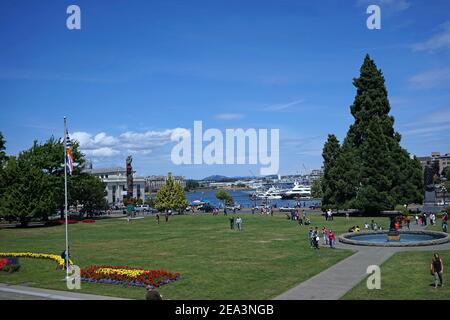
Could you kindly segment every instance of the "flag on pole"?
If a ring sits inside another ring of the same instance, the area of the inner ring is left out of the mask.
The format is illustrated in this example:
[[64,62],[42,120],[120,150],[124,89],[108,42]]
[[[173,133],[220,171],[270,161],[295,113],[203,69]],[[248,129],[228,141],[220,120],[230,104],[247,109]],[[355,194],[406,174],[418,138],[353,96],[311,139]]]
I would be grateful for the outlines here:
[[69,136],[68,132],[66,130],[66,141],[65,145],[66,149],[66,163],[67,167],[66,169],[69,174],[72,175],[73,169],[73,162],[72,147],[72,143]]

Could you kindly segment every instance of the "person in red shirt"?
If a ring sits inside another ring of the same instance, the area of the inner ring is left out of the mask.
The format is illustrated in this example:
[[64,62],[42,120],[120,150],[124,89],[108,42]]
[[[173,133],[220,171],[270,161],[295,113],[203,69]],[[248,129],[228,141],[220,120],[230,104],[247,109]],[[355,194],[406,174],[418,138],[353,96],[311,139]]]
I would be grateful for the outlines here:
[[334,248],[335,246],[335,236],[334,232],[330,229],[328,232],[329,242],[330,248]]

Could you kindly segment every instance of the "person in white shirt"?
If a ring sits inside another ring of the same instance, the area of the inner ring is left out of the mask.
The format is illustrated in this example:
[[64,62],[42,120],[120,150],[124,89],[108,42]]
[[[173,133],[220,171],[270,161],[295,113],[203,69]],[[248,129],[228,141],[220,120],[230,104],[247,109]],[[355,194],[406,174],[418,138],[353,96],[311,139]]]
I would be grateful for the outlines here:
[[239,217],[238,216],[236,220],[236,224],[237,226],[239,231],[243,230],[242,229],[242,219]]

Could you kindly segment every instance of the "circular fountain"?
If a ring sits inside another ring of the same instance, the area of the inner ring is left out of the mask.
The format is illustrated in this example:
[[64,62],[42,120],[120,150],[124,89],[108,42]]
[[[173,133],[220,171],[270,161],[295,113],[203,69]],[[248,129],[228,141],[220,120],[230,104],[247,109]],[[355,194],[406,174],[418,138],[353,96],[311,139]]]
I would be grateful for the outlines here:
[[405,230],[405,231],[397,229],[396,224],[401,218],[401,213],[397,211],[383,211],[382,215],[391,219],[390,227],[388,231],[376,231],[356,233],[354,232],[342,234],[339,238],[339,241],[346,244],[365,246],[397,247],[409,247],[424,246],[437,245],[450,242],[450,235],[446,233],[426,230],[415,231]]
[[339,238],[340,242],[347,244],[365,246],[399,247],[407,247],[424,246],[437,245],[450,242],[450,235],[442,232],[428,231],[397,231],[401,239],[394,241],[388,239],[388,231],[374,231],[372,232],[350,233],[342,234]]

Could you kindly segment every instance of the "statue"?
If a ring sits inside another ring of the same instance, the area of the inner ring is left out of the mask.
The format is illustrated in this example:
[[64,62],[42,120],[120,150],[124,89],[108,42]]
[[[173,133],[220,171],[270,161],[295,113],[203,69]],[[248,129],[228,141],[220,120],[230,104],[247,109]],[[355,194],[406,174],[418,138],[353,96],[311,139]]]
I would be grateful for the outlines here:
[[131,203],[131,201],[133,198],[133,180],[132,161],[132,157],[133,156],[129,155],[126,160],[126,165],[127,185],[127,195],[128,203]]

